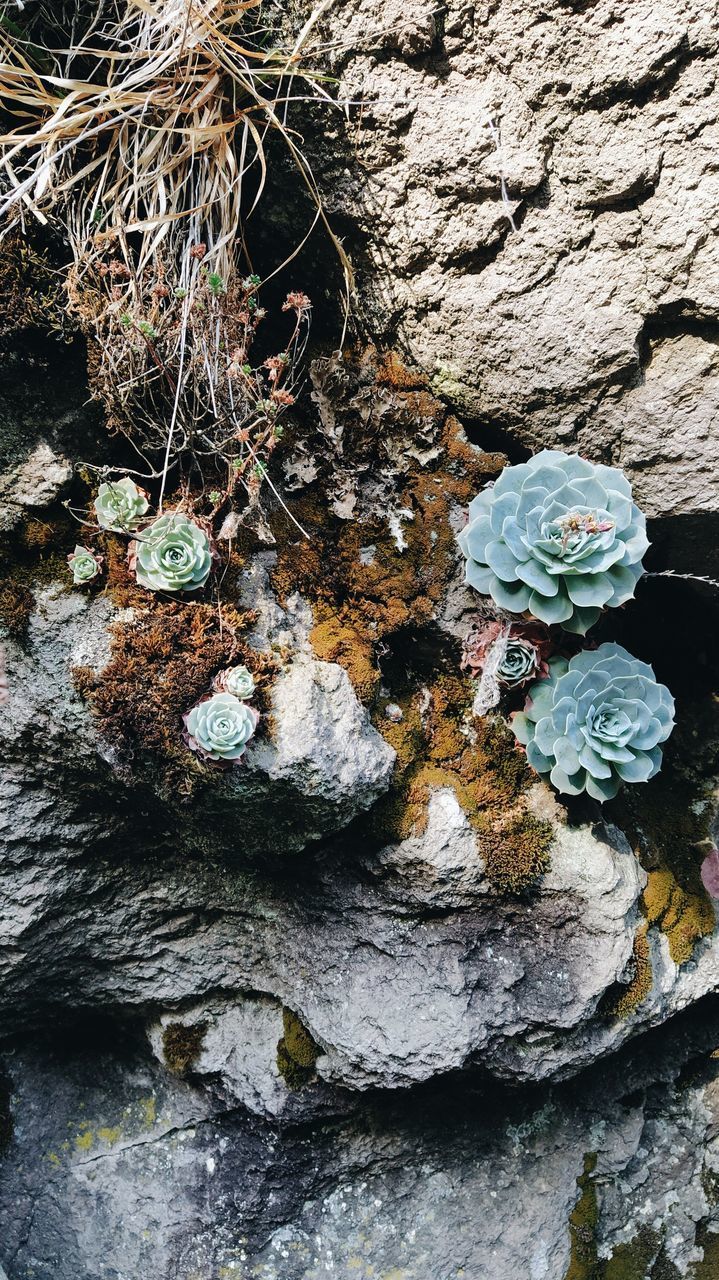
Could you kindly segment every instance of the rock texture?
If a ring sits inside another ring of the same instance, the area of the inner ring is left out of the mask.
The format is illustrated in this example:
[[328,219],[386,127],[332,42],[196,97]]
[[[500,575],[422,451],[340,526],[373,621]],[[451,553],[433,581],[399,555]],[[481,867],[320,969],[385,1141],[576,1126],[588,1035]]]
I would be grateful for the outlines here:
[[335,1107],[335,1114],[312,1123],[266,1124],[202,1087],[201,1075],[179,1080],[157,1067],[131,1033],[114,1040],[100,1024],[81,1024],[63,1041],[17,1049],[6,1058],[15,1130],[0,1169],[0,1234],[3,1263],[13,1280],[145,1280],[146,1276],[222,1274],[278,1280],[389,1276],[410,1280],[461,1275],[503,1277],[523,1275],[539,1280],[571,1274],[604,1276],[610,1259],[632,1276],[714,1276],[719,1225],[716,1202],[718,1085],[716,1059],[710,1055],[719,1033],[716,1005],[710,1005],[699,1028],[675,1027],[673,1033],[572,1086],[522,1097],[459,1087],[450,1096],[424,1091],[387,1102],[378,1097]]
[[[327,14],[341,96],[349,105],[356,164],[347,165],[342,138],[321,153],[329,204],[362,236],[367,268],[361,273],[370,323],[398,333],[410,354],[454,407],[528,447],[569,447],[626,469],[648,514],[659,517],[717,516],[714,462],[717,453],[716,230],[719,207],[715,160],[719,99],[716,81],[717,17],[714,1],[640,0],[628,6],[612,0],[547,6],[510,0],[472,5],[450,0],[439,17],[431,0],[419,0],[398,10],[369,0],[359,6],[337,0]],[[706,545],[700,563],[713,561],[712,545]]]

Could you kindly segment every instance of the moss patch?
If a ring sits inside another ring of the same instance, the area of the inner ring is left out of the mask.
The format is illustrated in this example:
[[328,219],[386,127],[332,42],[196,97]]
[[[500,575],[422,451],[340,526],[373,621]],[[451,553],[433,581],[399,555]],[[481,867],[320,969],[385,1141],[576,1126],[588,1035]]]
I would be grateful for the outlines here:
[[55,508],[51,517],[46,520],[28,519],[0,539],[0,624],[10,634],[17,637],[24,634],[34,606],[34,588],[55,581],[65,583],[69,590],[71,581],[66,558],[77,540],[77,529],[62,508]]
[[[553,831],[551,825],[527,812],[525,792],[534,779],[507,723],[498,718],[473,722],[471,715],[472,690],[469,682],[457,677],[441,677],[435,684],[415,695],[403,709],[403,720],[389,728],[382,723],[383,732],[398,752],[396,787],[376,806],[375,823],[378,836],[399,841],[423,833],[432,790],[452,788],[475,832],[488,880],[500,894],[520,894],[531,888],[548,868]],[[381,724],[381,708],[376,723]]]
[[170,1023],[164,1028],[162,1040],[164,1061],[167,1067],[174,1074],[184,1078],[191,1070],[201,1052],[207,1029],[207,1022],[201,1022],[190,1026],[179,1023]]
[[611,819],[629,834],[649,878],[643,901],[647,920],[667,934],[671,956],[678,965],[690,959],[699,940],[712,933],[716,922],[714,906],[701,881],[700,870],[709,844],[715,780],[719,769],[719,702],[715,699],[678,705],[677,727],[665,747],[664,764],[660,775],[643,786],[627,787],[607,809]]
[[599,1212],[596,1188],[593,1176],[597,1162],[597,1153],[585,1154],[583,1171],[577,1180],[579,1194],[575,1206],[570,1215],[569,1225],[571,1254],[570,1261],[564,1280],[596,1280],[596,1270],[598,1261],[596,1236],[599,1217]]
[[303,1087],[314,1078],[316,1061],[321,1052],[321,1048],[315,1041],[311,1034],[294,1012],[285,1006],[283,1010],[283,1037],[279,1040],[277,1048],[277,1062],[278,1070],[290,1090],[296,1090]]
[[651,960],[651,950],[648,935],[648,921],[639,926],[635,936],[633,946],[633,974],[628,984],[616,984],[606,993],[599,1012],[608,1018],[617,1019],[625,1019],[638,1009],[651,992],[653,984],[653,976]]

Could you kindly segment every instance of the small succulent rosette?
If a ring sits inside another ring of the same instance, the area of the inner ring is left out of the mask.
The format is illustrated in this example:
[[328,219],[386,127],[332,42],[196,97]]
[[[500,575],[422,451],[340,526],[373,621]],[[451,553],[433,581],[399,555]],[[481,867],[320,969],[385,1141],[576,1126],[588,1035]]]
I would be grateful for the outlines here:
[[457,539],[466,560],[466,581],[479,592],[489,595],[502,610],[530,616],[548,625],[558,624],[568,631],[584,636],[605,608],[618,606],[631,599],[642,570],[642,558],[648,546],[644,516],[633,501],[630,483],[619,470],[558,451],[543,450],[527,462],[506,468],[493,486],[480,493],[470,504],[468,523]]
[[552,641],[545,627],[532,623],[515,623],[504,625],[498,621],[485,621],[474,625],[465,641],[461,666],[475,678],[480,678],[488,663],[498,682],[508,688],[513,688],[548,675],[547,659],[552,648]]
[[141,524],[149,509],[149,496],[128,475],[119,480],[101,483],[94,505],[97,520],[100,527],[109,531],[124,533],[134,532]]
[[213,550],[209,534],[201,524],[179,511],[171,511],[159,517],[146,527],[129,546],[129,562],[139,585],[153,591],[190,592],[199,590],[206,584],[212,566]]
[[72,573],[74,585],[78,586],[87,584],[96,578],[101,572],[103,561],[103,556],[82,545],[77,544],[73,552],[67,558],[68,565]]
[[599,802],[613,798],[624,783],[646,782],[660,770],[662,759],[661,744],[670,736],[674,722],[674,701],[667,687],[657,682],[651,667],[635,658],[617,643],[604,643],[595,650],[584,650],[568,661],[562,658],[551,659],[549,677],[530,688],[526,709],[513,717],[513,729],[518,741],[526,747],[528,763],[541,775],[546,775],[561,794],[577,795],[585,791]]
[[206,694],[183,718],[186,731],[185,736],[188,746],[202,758],[221,767],[228,767],[240,761],[245,751],[247,744],[254,734],[260,717],[257,711],[231,693]]
[[213,679],[213,688],[215,692],[224,692],[232,694],[242,701],[248,700],[254,695],[256,687],[253,675],[246,666],[240,665],[224,669]]

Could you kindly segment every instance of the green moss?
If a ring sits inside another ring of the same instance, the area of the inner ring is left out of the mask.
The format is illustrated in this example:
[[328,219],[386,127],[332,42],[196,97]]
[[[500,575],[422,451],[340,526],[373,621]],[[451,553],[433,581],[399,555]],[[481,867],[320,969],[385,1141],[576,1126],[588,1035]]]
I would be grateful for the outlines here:
[[305,1026],[293,1011],[286,1007],[283,1010],[283,1036],[278,1043],[277,1052],[277,1064],[279,1072],[290,1090],[296,1090],[301,1088],[314,1078],[316,1061],[322,1050]]
[[615,984],[605,995],[600,1008],[600,1013],[609,1018],[624,1019],[628,1017],[638,1009],[651,992],[653,984],[653,976],[651,960],[651,949],[648,937],[648,922],[644,922],[638,929],[633,943],[633,973],[629,984]]
[[201,1022],[189,1026],[179,1023],[170,1023],[164,1028],[162,1041],[164,1061],[170,1071],[174,1074],[183,1077],[190,1072],[201,1051],[207,1029],[207,1022]]
[[714,781],[719,770],[719,702],[705,699],[701,702],[678,704],[676,728],[666,746],[662,771],[657,777],[642,787],[627,787],[607,809],[612,820],[629,834],[649,878],[643,901],[647,920],[667,934],[671,956],[678,965],[692,958],[697,941],[713,932],[716,921],[714,906],[701,881],[700,870],[709,845]]
[[617,1247],[609,1260],[602,1263],[597,1275],[597,1280],[646,1280],[651,1273],[650,1269],[655,1261],[660,1248],[660,1242],[656,1234],[647,1228],[643,1228],[631,1241]]
[[696,1264],[692,1276],[692,1280],[716,1280],[719,1275],[719,1234],[711,1233],[703,1223],[697,1234],[697,1244],[703,1249],[704,1255],[702,1261]]
[[596,1188],[593,1176],[597,1162],[597,1153],[587,1153],[584,1159],[583,1171],[577,1180],[579,1195],[569,1220],[570,1244],[570,1262],[564,1280],[596,1280],[596,1270],[598,1262],[596,1237],[599,1218],[599,1212]]

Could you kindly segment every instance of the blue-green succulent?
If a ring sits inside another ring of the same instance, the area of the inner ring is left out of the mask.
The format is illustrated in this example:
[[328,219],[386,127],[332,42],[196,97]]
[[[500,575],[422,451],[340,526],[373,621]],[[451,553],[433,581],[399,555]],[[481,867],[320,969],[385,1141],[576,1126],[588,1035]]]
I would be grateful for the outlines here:
[[244,701],[252,697],[255,691],[255,683],[253,675],[247,667],[243,665],[227,668],[219,673],[213,681],[213,687],[216,692],[225,692],[233,694],[239,699]]
[[551,659],[549,677],[530,687],[526,709],[513,717],[513,729],[518,740],[526,747],[528,763],[540,774],[547,776],[560,793],[574,795],[585,791],[600,802],[614,797],[623,783],[645,782],[660,770],[662,758],[661,744],[670,736],[674,721],[674,701],[667,687],[656,681],[652,667],[636,659],[616,643],[604,643],[595,650],[584,650],[568,661],[562,658]]
[[644,516],[633,501],[630,483],[619,470],[558,451],[543,450],[527,462],[506,468],[492,487],[484,490],[470,503],[468,523],[457,539],[466,559],[466,581],[477,590],[492,597],[498,606],[513,613],[526,613],[547,624],[560,624],[564,629],[583,635],[595,623],[603,609],[629,601],[643,572],[641,561],[648,545]]
[[154,591],[195,591],[203,587],[209,575],[212,561],[212,551],[208,535],[199,525],[180,512],[169,512],[158,518],[140,534],[131,546],[131,561],[134,565],[137,581],[141,585]]
[[73,576],[73,585],[83,585],[91,581],[100,574],[103,561],[103,557],[90,549],[78,544],[67,558],[68,564]]
[[149,508],[148,497],[144,490],[140,489],[128,475],[119,480],[100,484],[94,506],[98,523],[102,528],[113,531],[129,533],[135,531],[141,523]]
[[246,744],[254,734],[259,718],[259,713],[230,693],[217,693],[203,699],[184,716],[188,746],[202,756],[214,762],[230,764],[240,759],[245,752]]

